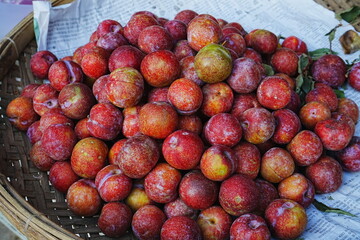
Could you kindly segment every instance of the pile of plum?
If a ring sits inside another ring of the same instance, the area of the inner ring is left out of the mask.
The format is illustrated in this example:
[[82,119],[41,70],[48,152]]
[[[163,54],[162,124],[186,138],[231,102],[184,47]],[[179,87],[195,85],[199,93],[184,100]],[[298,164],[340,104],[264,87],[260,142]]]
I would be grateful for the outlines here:
[[347,81],[353,88],[360,90],[360,65],[356,64],[349,68],[341,58],[334,54],[327,54],[312,59],[304,42],[294,35],[281,39],[266,29],[256,29],[248,32],[239,24],[189,10],[182,10],[171,20],[161,18],[148,11],[135,12],[124,27],[116,20],[103,20],[91,35],[89,42],[77,49],[72,55],[59,59],[49,51],[39,51],[32,56],[30,63],[33,75],[38,79],[44,79],[42,84],[30,84],[23,89],[21,95],[8,104],[6,111],[9,121],[18,129],[26,132],[33,146],[29,154],[32,164],[40,170],[48,172],[51,185],[66,195],[68,207],[74,214],[87,217],[99,214],[98,226],[106,236],[117,237],[130,233],[141,239],[268,239],[272,236],[281,239],[295,239],[305,231],[307,223],[306,208],[313,202],[315,194],[335,192],[341,185],[343,171],[360,171],[360,138],[353,135],[359,116],[359,108],[352,99],[337,96],[337,89]]

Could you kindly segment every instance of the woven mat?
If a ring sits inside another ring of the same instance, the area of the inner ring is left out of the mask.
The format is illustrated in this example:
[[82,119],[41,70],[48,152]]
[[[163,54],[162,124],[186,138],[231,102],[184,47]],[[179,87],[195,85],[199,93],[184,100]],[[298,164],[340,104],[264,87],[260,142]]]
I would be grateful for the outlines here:
[[[42,214],[64,229],[76,234],[85,239],[107,239],[99,234],[99,230],[96,225],[97,217],[83,218],[74,216],[68,209],[63,194],[58,192],[50,185],[47,174],[39,171],[35,168],[29,160],[29,150],[31,146],[25,134],[14,129],[10,124],[5,115],[5,111],[6,107],[11,100],[18,96],[25,85],[32,83],[39,82],[32,75],[29,69],[29,61],[32,54],[36,52],[36,44],[33,39],[21,53],[15,64],[14,63],[9,72],[1,82],[0,87],[0,180],[3,189],[9,193],[13,201],[21,203],[23,200],[25,209],[38,218]],[[360,5],[360,0],[352,1],[348,0],[342,1],[329,0],[325,1],[319,0],[314,0],[323,6],[336,12],[342,11],[356,5]],[[35,233],[30,234],[32,220],[29,216],[28,219],[16,224],[18,229],[30,238],[35,239],[40,238]],[[357,30],[360,30],[360,23],[355,25]],[[129,235],[122,239],[133,239]],[[43,224],[49,226],[45,219]],[[4,207],[2,202],[0,202],[0,207]],[[31,231],[40,231],[35,228]],[[50,228],[57,228],[52,226],[50,223]]]

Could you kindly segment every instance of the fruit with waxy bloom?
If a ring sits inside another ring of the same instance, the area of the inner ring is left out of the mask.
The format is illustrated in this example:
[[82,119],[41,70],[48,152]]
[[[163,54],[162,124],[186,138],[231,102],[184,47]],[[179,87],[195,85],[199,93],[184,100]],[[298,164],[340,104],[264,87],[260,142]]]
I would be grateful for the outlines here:
[[140,100],[143,94],[144,88],[144,81],[142,76],[139,71],[133,68],[129,67],[124,67],[122,68],[118,68],[112,72],[109,76],[108,80],[105,87],[108,99],[111,103],[120,108],[125,108],[135,106]]
[[43,149],[47,155],[55,160],[59,161],[63,161],[69,159],[72,154],[73,149],[77,141],[76,135],[72,127],[65,125],[59,125],[55,124],[47,127],[43,134],[41,138],[42,146]]
[[71,157],[71,165],[75,173],[80,176],[84,178],[95,179],[97,173],[105,166],[108,152],[108,148],[106,144],[101,140],[93,137],[89,137],[81,140],[76,143],[72,152]]
[[60,106],[58,102],[58,95],[59,93],[49,84],[41,84],[36,90],[34,94],[33,101],[33,106],[34,110],[38,115],[42,116],[43,114],[51,109],[59,109],[60,111]]
[[61,109],[66,116],[72,119],[77,119],[77,120],[85,118],[90,112],[91,107],[95,104],[95,99],[90,88],[86,85],[82,83],[72,83],[63,87],[59,94],[58,99]]
[[268,181],[258,178],[256,179],[255,180],[255,184],[256,183],[261,193],[261,197],[259,200],[258,206],[254,213],[255,213],[261,216],[264,216],[265,211],[269,204],[274,200],[278,198],[279,198],[279,196],[277,188],[273,184]]
[[140,65],[142,60],[145,56],[145,55],[142,51],[135,47],[130,45],[122,45],[114,50],[111,54],[109,58],[108,65],[110,72],[111,72],[118,68],[123,67],[131,67],[140,70]]
[[108,19],[101,21],[98,25],[96,31],[96,35],[99,37],[111,32],[112,33],[118,33],[122,34],[123,30],[123,29],[122,25],[118,22],[112,19]]
[[157,25],[153,25],[148,27],[147,27],[143,30],[140,33],[138,37],[138,43],[139,49],[146,53],[149,53],[154,52],[160,50],[171,50],[173,47],[173,39],[171,35],[168,30],[167,31],[164,27]]
[[319,137],[313,132],[309,130],[302,130],[294,137],[286,147],[286,148],[292,156],[296,164],[300,166],[307,166],[317,161],[323,152],[323,146],[321,141]]
[[238,93],[250,93],[254,91],[258,86],[261,80],[261,71],[258,64],[250,58],[243,57],[235,60],[233,64],[234,64],[231,74],[227,80],[227,82],[234,91]]
[[286,107],[289,103],[291,99],[291,89],[287,81],[280,77],[276,76],[269,76],[262,80],[257,89],[257,98],[260,104],[264,107],[269,109],[274,110],[280,109]]
[[204,130],[204,134],[206,139],[210,144],[215,145],[221,145],[229,147],[233,147],[241,140],[243,131],[241,126],[239,122],[236,117],[228,113],[220,113],[211,117],[205,125]]
[[156,142],[148,136],[142,134],[138,134],[129,138],[124,144],[120,152],[115,160],[115,164],[117,164],[124,173],[126,175],[131,178],[135,178],[137,179],[142,178],[147,175],[156,164],[158,160],[160,155],[158,146]]
[[228,239],[231,223],[232,221],[230,215],[223,210],[221,206],[213,206],[208,208],[201,211],[197,219],[197,223],[202,231],[203,237],[204,240],[211,239],[215,240]]
[[202,104],[203,100],[203,94],[201,89],[196,83],[191,80],[185,78],[181,78],[174,81],[170,86],[168,90],[167,96],[168,100],[176,109],[180,114],[185,115],[189,115],[195,113],[199,109]]
[[119,237],[125,234],[131,225],[132,217],[132,213],[130,209],[126,204],[119,202],[112,202],[104,205],[101,211],[100,215],[98,219],[98,225],[101,231],[109,237]]
[[271,236],[270,232],[264,219],[260,216],[251,213],[247,213],[247,214],[242,215],[235,220],[232,224],[230,230],[230,239],[234,240],[249,239],[270,240]]
[[113,32],[109,32],[98,38],[96,45],[103,48],[109,52],[111,53],[113,50],[120,46],[128,44],[128,42],[124,36],[122,34]]
[[98,193],[94,181],[89,179],[80,179],[71,185],[68,190],[66,196],[68,208],[75,214],[81,216],[92,216],[99,212],[102,204],[100,195]]
[[351,68],[349,73],[348,76],[348,81],[349,85],[355,89],[355,90],[360,91],[360,66],[359,68],[360,64],[359,63],[355,63]]
[[161,229],[161,239],[173,240],[180,239],[187,239],[198,240],[202,239],[202,236],[201,231],[195,220],[185,216],[175,216],[166,220]]
[[176,216],[186,216],[192,219],[196,219],[199,211],[192,208],[186,205],[181,199],[182,198],[177,198],[177,199],[164,205],[164,212],[168,219],[169,218]]
[[27,85],[26,85],[21,92],[20,96],[26,97],[33,98],[34,95],[36,90],[36,89],[41,85],[36,83],[32,83]]
[[315,189],[311,181],[309,180],[303,175],[299,173],[294,173],[294,174],[283,180],[279,183],[278,187],[278,191],[280,198],[284,198],[293,200],[297,202],[303,206],[305,208],[306,208],[313,202],[315,194]]
[[176,169],[166,163],[159,163],[146,175],[144,183],[145,191],[149,198],[156,202],[161,203],[166,203],[170,202],[174,200],[178,197],[178,193],[177,189],[181,179],[181,173]]
[[184,202],[185,204],[194,209],[204,209],[209,207],[214,204],[218,197],[219,187],[215,182],[208,179],[199,171],[194,170],[185,174],[182,179],[179,186],[179,193],[180,197]]
[[70,162],[66,161],[62,161],[60,162],[58,161],[54,163],[50,169],[49,174],[49,180],[54,188],[63,193],[66,193],[70,186],[79,179],[79,177],[72,169]]
[[360,170],[360,137],[356,136],[353,136],[351,141],[350,141],[349,145],[342,150],[335,153],[336,158],[340,163],[344,170],[352,172],[355,172]]
[[273,135],[275,130],[275,118],[266,108],[258,107],[248,109],[241,114],[240,119],[240,123],[243,129],[243,138],[247,141],[254,144],[258,144],[263,143],[270,139]]
[[293,50],[286,48],[279,48],[272,54],[270,62],[272,67],[274,68],[275,72],[285,73],[289,76],[296,76],[298,73],[298,60],[299,60],[297,55]]
[[215,44],[219,43],[222,37],[222,31],[217,21],[205,16],[198,16],[193,19],[189,23],[187,27],[187,40],[189,41],[189,45],[195,50],[198,51],[210,44],[215,43]]
[[121,111],[113,105],[109,103],[98,103],[91,108],[89,116],[87,125],[88,129],[92,136],[104,140],[112,140],[121,132],[123,120],[123,116]]
[[45,79],[48,77],[48,73],[49,69],[54,62],[58,60],[56,56],[51,52],[46,50],[42,51],[38,51],[33,55],[32,56],[30,60],[30,67],[32,74],[36,77],[41,79]]
[[241,141],[240,143],[233,147],[233,149],[237,159],[238,165],[236,172],[247,176],[252,179],[256,178],[260,170],[261,156],[259,149],[253,144],[249,143],[245,141]]
[[312,66],[311,71],[313,78],[316,82],[324,83],[332,87],[340,87],[345,81],[346,67],[345,63],[339,56],[332,54],[326,54],[318,59]]
[[274,147],[270,149],[262,156],[260,172],[262,177],[266,180],[273,183],[277,183],[288,177],[292,175],[295,169],[295,164],[293,159],[289,152],[282,148],[278,147]]
[[183,22],[188,25],[191,20],[197,16],[198,16],[198,12],[197,14],[195,11],[188,9],[180,11],[175,15],[174,19],[179,20]]
[[342,113],[349,115],[354,122],[356,124],[359,118],[359,108],[358,106],[352,99],[348,98],[340,98],[338,103],[338,107],[336,110],[337,112]]
[[238,160],[236,156],[234,151],[228,147],[220,145],[214,145],[207,149],[206,149],[201,158],[200,165],[201,172],[209,179],[215,181],[222,181],[228,178],[237,170]]
[[235,116],[239,121],[240,119],[241,114],[248,109],[256,107],[261,107],[261,106],[256,97],[256,94],[254,93],[250,93],[248,94],[237,94],[235,95],[233,104],[231,110],[231,114]]
[[308,222],[307,215],[305,209],[301,205],[296,202],[292,200],[286,199],[275,199],[267,208],[265,214],[265,219],[269,227],[271,232],[277,237],[281,239],[294,239],[300,236],[305,230]]
[[81,68],[84,74],[90,78],[92,79],[96,79],[108,73],[108,63],[109,55],[108,51],[100,47],[95,46],[81,58]]
[[47,155],[42,146],[42,144],[41,140],[38,140],[31,148],[29,154],[30,161],[33,163],[35,167],[42,171],[46,171],[50,170],[52,166],[56,161]]
[[7,105],[6,110],[6,114],[11,124],[18,129],[22,131],[26,131],[33,123],[39,119],[39,117],[33,107],[33,102],[31,98],[21,96],[14,99]]
[[159,50],[154,52],[147,54],[142,61],[140,67],[141,72],[144,78],[148,84],[154,87],[163,87],[168,86],[176,79],[177,79],[180,74],[181,69],[180,68],[180,64],[176,57],[174,53],[168,50]]
[[[191,58],[193,59],[187,63],[185,64],[189,66],[186,68],[192,68],[191,74],[195,73],[196,76],[195,70],[193,69],[194,61],[194,56],[196,55],[196,51],[190,47],[187,40],[179,40],[175,45],[172,51],[173,51],[178,60],[179,60],[183,71],[184,65],[181,60],[186,58],[189,57],[193,57]],[[192,65],[191,67],[188,65]],[[187,70],[184,71],[187,72]]]
[[122,147],[126,141],[128,139],[124,138],[117,141],[113,144],[109,150],[108,154],[108,158],[109,164],[116,164],[116,159],[120,152]]
[[335,92],[334,91],[331,87],[323,83],[315,83],[315,88],[311,90],[306,94],[305,99],[306,103],[314,101],[320,102],[326,104],[332,112],[336,110],[338,106],[338,99]]
[[232,60],[231,56],[229,52],[226,48],[219,44],[211,43],[202,48],[196,55],[194,64],[196,72],[199,78],[203,81],[207,83],[215,83],[220,82],[224,80],[231,74],[232,68]]
[[316,162],[307,167],[306,170],[305,175],[314,185],[316,193],[322,194],[323,193],[329,193],[334,192],[341,186],[342,182],[342,174],[343,176],[341,165],[336,160],[331,157],[324,155]]
[[260,195],[260,191],[255,182],[251,179],[243,175],[239,174],[234,174],[229,178],[222,182],[221,185],[219,195],[219,200],[220,204],[226,212],[234,216],[240,216],[240,215],[254,211],[257,207],[259,202]]
[[169,103],[165,102],[152,102],[144,105],[141,109],[139,113],[139,122],[140,132],[150,137],[157,139],[165,139],[169,135],[176,130],[178,123],[178,115],[176,111]]
[[251,47],[255,50],[261,54],[271,54],[275,52],[277,48],[278,44],[278,40],[275,34],[267,30],[263,29],[255,29],[247,34],[245,37],[246,43],[248,47]]
[[296,135],[301,129],[301,122],[297,114],[292,111],[289,109],[281,109],[277,110],[272,113],[274,117],[277,124],[276,125],[275,131],[273,136],[272,139],[275,143],[280,144],[288,144]]
[[307,47],[306,43],[299,38],[295,36],[288,36],[290,37],[286,37],[282,43],[282,47],[287,48],[288,48],[294,51],[298,54],[307,53],[308,50]]
[[101,197],[104,201],[109,202],[120,201],[126,198],[129,194],[132,188],[132,180],[128,177],[121,171],[117,165],[107,165],[99,171],[96,175],[95,180],[95,184],[98,191]]
[[87,137],[91,137],[91,135],[87,127],[88,118],[84,118],[80,120],[76,123],[74,130],[76,135],[79,140]]
[[162,226],[166,220],[166,216],[162,210],[156,206],[152,205],[147,205],[137,210],[133,216],[131,226],[133,232],[135,236],[139,239],[159,239]]
[[220,83],[206,84],[202,87],[203,96],[203,100],[201,108],[201,112],[207,116],[210,117],[220,113],[229,112],[232,108],[234,98],[234,94],[232,90],[228,84],[224,82],[218,82]]
[[333,151],[338,151],[344,149],[349,143],[351,139],[353,134],[353,130],[351,126],[347,122],[330,118],[330,119],[320,121],[315,125],[314,131],[319,137],[325,149]]
[[185,130],[177,130],[168,136],[164,141],[162,145],[162,152],[165,159],[171,166],[177,169],[182,170],[187,170],[195,168],[199,163],[202,155],[204,151],[204,144],[200,137],[196,133]]
[[123,135],[128,138],[140,132],[139,121],[139,113],[142,106],[138,105],[135,106],[126,108],[123,110],[123,114],[124,118],[122,130]]
[[31,144],[35,144],[37,141],[41,140],[42,132],[40,129],[40,120],[33,122],[28,128],[26,131],[26,134],[29,139]]
[[124,35],[127,39],[132,45],[137,46],[138,44],[138,39],[141,32],[146,28],[153,25],[158,25],[158,21],[154,18],[155,17],[147,14],[141,13],[139,14],[133,14],[128,22],[124,28]]
[[316,124],[322,120],[326,120],[331,118],[331,112],[329,107],[325,104],[320,102],[314,101],[307,103],[300,108],[299,115],[301,122],[307,129],[313,130]]
[[203,128],[203,124],[200,117],[198,115],[194,114],[195,115],[180,115],[179,117],[178,128],[181,129],[190,131],[195,133],[199,135],[201,134]]
[[48,76],[50,83],[57,91],[61,91],[63,87],[71,83],[80,82],[84,81],[83,80],[83,73],[80,66],[76,63],[72,61],[60,60],[55,62],[51,65],[51,66],[49,70]]

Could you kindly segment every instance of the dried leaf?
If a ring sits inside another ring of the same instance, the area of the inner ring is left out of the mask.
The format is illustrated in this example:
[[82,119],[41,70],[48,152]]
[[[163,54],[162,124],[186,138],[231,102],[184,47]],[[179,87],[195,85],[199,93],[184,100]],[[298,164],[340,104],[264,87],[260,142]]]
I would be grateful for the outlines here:
[[357,32],[356,32],[352,30],[349,30],[345,32],[339,39],[340,42],[342,47],[345,54],[350,54],[355,52],[359,50],[360,48],[360,37]]
[[320,202],[315,199],[314,198],[313,204],[319,211],[326,212],[330,212],[334,213],[341,214],[353,217],[357,217],[357,216],[346,211],[342,210],[338,208],[333,208],[326,205]]

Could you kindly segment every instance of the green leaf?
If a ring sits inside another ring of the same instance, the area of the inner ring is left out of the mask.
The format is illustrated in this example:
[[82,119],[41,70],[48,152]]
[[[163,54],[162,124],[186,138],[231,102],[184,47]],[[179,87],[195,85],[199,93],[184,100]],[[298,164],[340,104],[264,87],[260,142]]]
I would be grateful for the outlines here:
[[335,95],[336,93],[337,98],[345,98],[345,92],[342,90],[338,89],[334,89]]
[[355,6],[351,8],[343,11],[337,14],[336,13],[336,18],[339,20],[343,19],[344,20],[349,23],[353,22],[356,18],[360,16],[360,8],[359,6]]
[[262,64],[263,68],[264,66],[266,76],[271,76],[275,74],[273,68],[269,65],[266,64]]
[[326,212],[330,212],[334,213],[341,214],[353,217],[357,217],[357,215],[352,214],[346,211],[342,210],[338,208],[333,208],[326,205],[320,202],[315,199],[314,198],[313,204],[319,211]]
[[280,40],[281,38],[282,40],[286,38],[280,34],[276,37]]
[[326,32],[325,36],[328,36],[329,43],[330,47],[329,45],[330,51],[332,48],[332,42],[335,38],[335,35],[337,28],[338,28],[343,25],[341,24],[339,24],[336,26],[327,33]]
[[323,56],[327,54],[338,54],[337,52],[330,50],[332,49],[326,48],[322,48],[312,51],[308,52],[309,56],[314,60],[316,60]]
[[334,40],[337,27],[336,27],[332,29],[326,34],[325,35],[325,36],[329,36],[329,41],[332,42],[330,41]]
[[304,76],[303,79],[303,83],[301,89],[306,93],[307,93],[313,89],[314,89],[315,81],[313,81],[310,77]]
[[309,63],[309,57],[307,55],[303,54],[299,57],[298,66],[298,72],[299,74],[303,74],[304,69],[305,70]]
[[301,74],[299,74],[295,81],[296,81],[296,90],[295,88],[296,93],[300,94],[302,85],[303,85],[304,80],[303,79],[303,75]]

